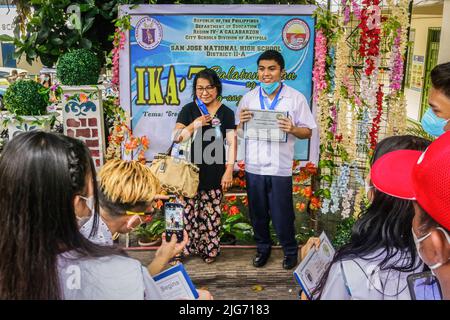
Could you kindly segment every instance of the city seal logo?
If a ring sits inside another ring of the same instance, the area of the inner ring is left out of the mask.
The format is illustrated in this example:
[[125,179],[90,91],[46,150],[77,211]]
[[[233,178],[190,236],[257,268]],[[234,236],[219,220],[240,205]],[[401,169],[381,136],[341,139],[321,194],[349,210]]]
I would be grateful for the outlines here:
[[307,24],[302,19],[295,18],[288,21],[283,28],[282,34],[284,43],[289,49],[297,51],[303,49],[309,43],[310,37],[310,30]]
[[163,36],[163,32],[161,24],[157,20],[148,17],[144,17],[136,23],[135,32],[135,37],[137,42],[139,46],[147,50],[151,50],[155,48],[159,45],[161,41]]

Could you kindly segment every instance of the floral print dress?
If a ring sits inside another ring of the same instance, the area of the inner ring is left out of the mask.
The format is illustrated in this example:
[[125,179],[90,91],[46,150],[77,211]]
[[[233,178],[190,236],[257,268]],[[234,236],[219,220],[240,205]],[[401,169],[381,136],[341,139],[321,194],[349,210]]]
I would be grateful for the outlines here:
[[184,217],[185,229],[189,235],[189,240],[184,252],[185,255],[192,254],[200,255],[204,260],[213,259],[220,253],[220,240],[219,235],[221,227],[221,210],[220,205],[223,195],[221,189],[214,189],[206,191],[200,190],[194,198],[184,198]]

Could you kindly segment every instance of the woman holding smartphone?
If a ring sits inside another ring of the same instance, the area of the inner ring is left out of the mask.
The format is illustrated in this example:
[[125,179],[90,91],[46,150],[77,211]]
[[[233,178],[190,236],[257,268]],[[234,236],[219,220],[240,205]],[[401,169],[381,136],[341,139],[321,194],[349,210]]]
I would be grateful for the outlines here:
[[123,250],[109,246],[100,246],[88,240],[80,233],[75,212],[87,210],[93,205],[94,226],[99,222],[98,211],[96,170],[88,149],[80,140],[51,133],[36,131],[31,131],[19,134],[7,144],[0,158],[0,206],[1,210],[0,237],[1,252],[0,257],[0,299],[137,299],[162,299],[155,283],[145,267],[137,260],[130,258]]
[[131,258],[120,248],[95,244],[84,237],[80,232],[76,217],[77,212],[93,209],[93,226],[99,226],[97,184],[95,166],[86,145],[79,140],[57,134],[39,131],[31,131],[19,134],[7,144],[0,158],[0,206],[1,210],[0,237],[0,299],[74,299],[79,300],[108,299],[163,299],[156,284],[146,268],[137,260]]
[[[159,182],[156,177],[152,174],[148,166],[143,165],[137,161],[128,161],[116,159],[108,161],[99,171],[98,178],[99,188],[98,192],[99,198],[99,219],[98,226],[94,227],[94,215],[80,228],[80,232],[93,242],[100,245],[113,246],[113,239],[120,234],[125,234],[135,229],[145,221],[146,217],[151,216],[153,209],[152,207],[153,201],[159,197],[157,194],[160,189]],[[182,251],[187,242],[187,234],[184,232],[184,238],[181,234],[182,241],[178,244],[175,236],[166,239],[164,234],[162,238],[163,242],[156,253],[154,259],[148,267],[149,273],[154,275],[164,270],[170,260],[175,256]]]
[[[176,142],[188,141],[190,137],[194,136],[191,144],[190,161],[199,166],[199,185],[197,195],[193,198],[185,198],[181,201],[184,206],[185,229],[189,235],[189,241],[186,247],[185,254],[199,254],[206,263],[213,263],[220,250],[220,241],[219,237],[221,217],[220,204],[223,196],[223,192],[232,186],[233,176],[233,168],[236,157],[237,143],[235,129],[234,112],[219,101],[222,91],[222,85],[215,71],[209,69],[205,69],[196,74],[193,83],[193,101],[183,107],[178,117],[175,129],[178,137]],[[225,151],[225,141],[228,147],[228,152]]]

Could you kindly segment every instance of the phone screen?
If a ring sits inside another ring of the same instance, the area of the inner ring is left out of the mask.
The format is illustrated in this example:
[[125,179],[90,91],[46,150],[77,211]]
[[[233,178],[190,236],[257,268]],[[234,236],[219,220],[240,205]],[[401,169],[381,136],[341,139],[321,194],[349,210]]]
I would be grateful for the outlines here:
[[180,242],[183,240],[184,221],[183,218],[184,215],[183,210],[184,209],[183,205],[176,203],[171,203],[167,202],[164,206],[165,213],[166,235],[168,242],[174,232],[177,236],[177,241]]
[[431,272],[422,272],[424,273],[415,274],[408,276],[408,283],[412,299],[415,300],[442,300],[442,296],[440,286],[438,281],[436,277],[431,274]]

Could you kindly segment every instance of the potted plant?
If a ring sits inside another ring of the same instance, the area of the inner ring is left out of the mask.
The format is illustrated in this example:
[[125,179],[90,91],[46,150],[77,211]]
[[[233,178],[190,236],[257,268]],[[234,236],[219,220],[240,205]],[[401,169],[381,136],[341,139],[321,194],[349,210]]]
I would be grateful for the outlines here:
[[135,233],[138,239],[138,244],[141,246],[155,246],[161,244],[161,238],[162,234],[165,230],[165,223],[163,219],[154,219],[150,222],[142,225],[138,227],[135,231]]
[[98,86],[101,67],[100,61],[94,52],[86,49],[78,49],[66,53],[61,56],[57,64],[57,77],[61,83],[64,94],[61,105],[63,116],[63,120],[64,134],[84,141],[90,149],[95,165],[99,167],[104,164],[105,146],[105,140],[104,119],[102,101],[102,87]]
[[241,212],[235,214],[231,214],[225,211],[222,211],[221,222],[222,222],[220,234],[220,240],[221,244],[225,244],[234,245],[238,241],[251,242],[253,238],[253,229],[251,225],[247,221],[247,220]]
[[9,139],[11,139],[17,134],[21,132],[36,130],[38,129],[49,130],[52,122],[55,120],[55,115],[46,111],[49,104],[49,95],[47,89],[40,84],[32,80],[18,80],[9,86],[4,97],[4,103],[9,115],[5,116],[4,125],[8,125],[8,131]]

